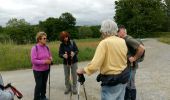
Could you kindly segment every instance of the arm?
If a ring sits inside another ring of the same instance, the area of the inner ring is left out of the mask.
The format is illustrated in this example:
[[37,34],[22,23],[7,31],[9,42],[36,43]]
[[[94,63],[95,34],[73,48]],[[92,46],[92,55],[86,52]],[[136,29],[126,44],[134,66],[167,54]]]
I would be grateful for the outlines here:
[[36,50],[35,45],[31,50],[31,60],[33,64],[45,64],[45,60],[42,60],[38,59]]
[[136,51],[135,55],[130,57],[129,56],[129,60],[131,63],[135,61],[139,58],[141,57],[144,52],[144,50],[145,50],[143,45],[136,40],[134,39],[130,39],[132,40],[128,42],[130,43],[127,45],[129,45],[135,49]]
[[86,73],[88,75],[90,75],[94,73],[101,68],[102,65],[105,58],[105,55],[106,51],[104,43],[103,42],[99,44],[97,48],[94,56],[92,60],[85,68],[79,69],[78,68],[77,73],[81,74]]
[[145,50],[143,45],[140,44],[138,48],[137,47],[137,51],[135,55],[133,57],[135,62],[138,58],[140,58],[144,52],[144,50]]

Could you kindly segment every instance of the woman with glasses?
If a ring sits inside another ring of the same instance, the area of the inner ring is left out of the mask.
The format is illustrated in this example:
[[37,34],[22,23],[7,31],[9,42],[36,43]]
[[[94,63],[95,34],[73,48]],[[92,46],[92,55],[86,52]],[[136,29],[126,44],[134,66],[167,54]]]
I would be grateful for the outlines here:
[[49,49],[46,44],[47,38],[47,34],[44,32],[38,32],[36,36],[36,37],[37,44],[36,45],[32,47],[31,52],[31,59],[33,72],[35,80],[36,86],[35,84],[34,96],[34,100],[48,100],[45,94],[46,94],[46,89],[48,77],[49,71],[49,66],[52,62],[52,57],[50,52]]

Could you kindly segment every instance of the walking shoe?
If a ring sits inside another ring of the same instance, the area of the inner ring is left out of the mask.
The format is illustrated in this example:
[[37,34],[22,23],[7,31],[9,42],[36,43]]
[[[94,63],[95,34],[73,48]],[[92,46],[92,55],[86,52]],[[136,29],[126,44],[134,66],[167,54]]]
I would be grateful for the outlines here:
[[68,94],[71,90],[66,88],[64,94]]
[[40,100],[49,100],[49,99],[45,97]]
[[73,94],[77,95],[75,94],[77,94],[77,89],[75,88],[73,88],[73,92],[72,90]]

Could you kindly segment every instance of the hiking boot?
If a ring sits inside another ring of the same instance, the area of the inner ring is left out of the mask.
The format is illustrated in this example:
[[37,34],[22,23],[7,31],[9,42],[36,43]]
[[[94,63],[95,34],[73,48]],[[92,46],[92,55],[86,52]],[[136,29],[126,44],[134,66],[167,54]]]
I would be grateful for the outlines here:
[[46,97],[45,97],[40,100],[50,100]]
[[72,90],[73,94],[77,95],[75,94],[77,94],[77,89],[75,88],[73,88],[73,92]]
[[67,88],[66,89],[64,93],[64,94],[68,94],[71,90]]

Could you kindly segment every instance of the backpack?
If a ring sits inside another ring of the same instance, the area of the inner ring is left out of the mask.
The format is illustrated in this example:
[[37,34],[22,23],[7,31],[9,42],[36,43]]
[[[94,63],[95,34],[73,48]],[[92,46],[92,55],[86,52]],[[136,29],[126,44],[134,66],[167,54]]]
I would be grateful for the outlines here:
[[[37,55],[38,57],[38,49],[37,45],[35,45]],[[49,54],[50,56],[50,51],[48,46],[45,47],[47,48]]]
[[[144,60],[145,54],[145,49],[144,51],[140,58],[138,58],[137,62],[142,62]],[[137,39],[138,42],[140,42],[140,44],[144,46],[143,41],[142,43],[141,39]]]
[[[127,36],[125,39],[126,44],[128,48],[128,52],[130,52],[130,55],[135,55],[136,54],[136,50],[133,48],[127,43],[128,39],[133,39],[131,36]],[[144,60],[145,54],[145,49],[144,51],[140,58],[137,59],[137,62],[142,62]],[[144,46],[143,42],[139,39],[135,39],[136,40],[142,45]]]

